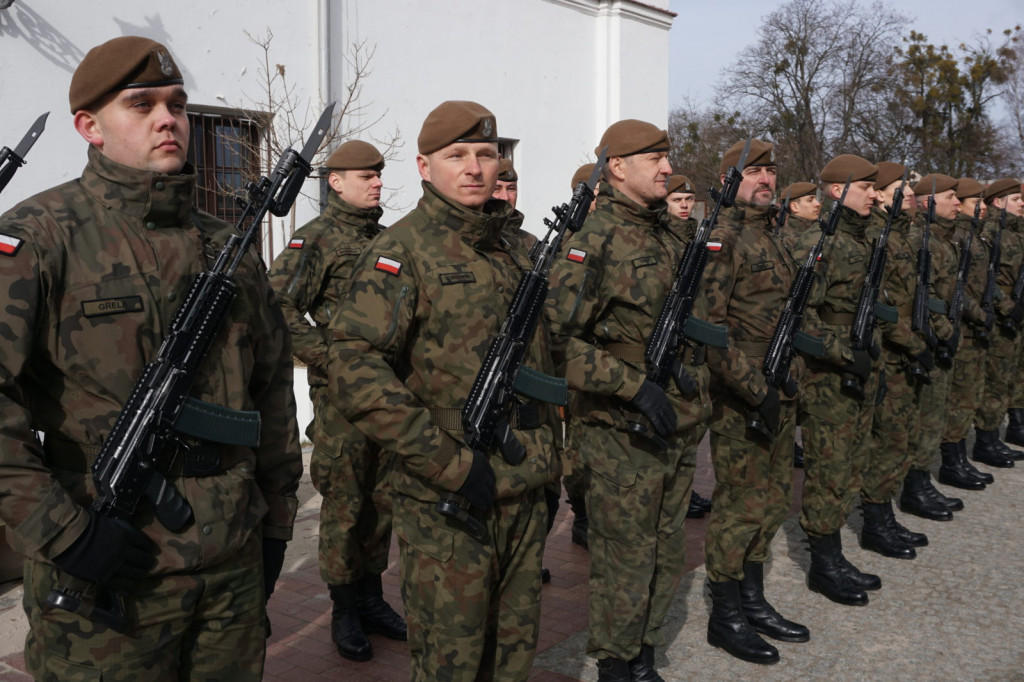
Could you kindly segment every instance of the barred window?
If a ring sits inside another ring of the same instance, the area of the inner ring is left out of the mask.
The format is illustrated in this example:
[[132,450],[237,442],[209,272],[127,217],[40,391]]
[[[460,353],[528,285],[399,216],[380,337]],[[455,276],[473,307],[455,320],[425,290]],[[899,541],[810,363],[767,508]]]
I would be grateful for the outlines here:
[[189,104],[188,116],[191,127],[191,140],[188,159],[195,166],[197,177],[197,204],[199,208],[227,222],[234,224],[242,212],[236,197],[245,198],[244,189],[245,183],[260,178],[260,157],[266,117],[255,112]]

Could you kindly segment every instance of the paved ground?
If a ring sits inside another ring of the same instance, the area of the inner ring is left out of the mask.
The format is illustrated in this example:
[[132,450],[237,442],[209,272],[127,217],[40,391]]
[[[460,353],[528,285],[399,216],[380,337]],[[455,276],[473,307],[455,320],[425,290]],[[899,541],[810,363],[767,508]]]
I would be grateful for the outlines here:
[[[802,532],[792,516],[774,541],[774,558],[766,577],[768,597],[786,615],[811,627],[810,643],[779,645],[783,661],[776,666],[757,666],[739,661],[706,644],[705,629],[710,606],[704,587],[703,551],[704,519],[687,522],[688,563],[681,591],[670,613],[671,644],[657,655],[660,672],[669,682],[694,679],[969,680],[1024,680],[1024,554],[1024,522],[1024,465],[1007,471],[981,467],[995,474],[997,481],[984,492],[963,492],[967,509],[949,523],[931,522],[897,514],[905,526],[928,533],[931,542],[914,561],[887,559],[860,549],[855,542],[861,519],[856,513],[842,533],[847,555],[859,567],[882,575],[884,586],[865,607],[843,607],[808,591],[803,580],[809,560]],[[290,544],[284,573],[269,607],[275,632],[269,643],[265,680],[315,682],[321,680],[373,681],[408,680],[407,646],[374,636],[375,658],[366,664],[346,661],[334,652],[328,630],[330,604],[315,567],[318,499],[307,483],[300,492],[303,502],[294,542]],[[561,508],[544,559],[554,577],[543,593],[541,641],[531,680],[549,682],[597,679],[592,661],[586,658],[587,553],[570,543],[571,511]],[[20,654],[24,635],[19,582],[0,584],[0,681],[27,680]],[[713,485],[705,444],[701,449],[697,489],[707,496]],[[400,608],[397,575],[394,558],[384,580],[387,599]],[[800,470],[793,471],[799,491]]]

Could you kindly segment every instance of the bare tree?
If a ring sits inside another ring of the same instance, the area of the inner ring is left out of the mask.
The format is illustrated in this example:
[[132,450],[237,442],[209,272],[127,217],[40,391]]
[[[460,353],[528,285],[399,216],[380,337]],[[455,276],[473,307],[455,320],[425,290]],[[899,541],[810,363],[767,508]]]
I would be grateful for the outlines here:
[[669,118],[668,131],[673,144],[669,160],[675,174],[682,174],[689,177],[697,191],[698,200],[708,200],[707,188],[720,186],[719,167],[723,154],[732,144],[748,135],[749,124],[742,119],[738,112],[730,113],[715,108],[700,110],[692,102],[686,102],[683,106],[672,111]]

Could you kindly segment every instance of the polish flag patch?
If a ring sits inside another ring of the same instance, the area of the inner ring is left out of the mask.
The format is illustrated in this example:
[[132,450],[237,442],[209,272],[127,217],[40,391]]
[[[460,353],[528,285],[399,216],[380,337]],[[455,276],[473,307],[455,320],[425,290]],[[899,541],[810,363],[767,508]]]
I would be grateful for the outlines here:
[[567,260],[569,260],[578,263],[584,263],[586,256],[586,252],[582,250],[574,248],[570,248],[567,254]]
[[374,267],[375,270],[382,271],[395,276],[399,275],[402,267],[402,263],[396,260],[383,256],[379,256]]
[[17,238],[2,234],[0,234],[0,254],[10,256],[14,256],[20,249],[24,242],[22,239]]
[[721,251],[722,247],[722,243],[717,241],[709,241],[706,246],[707,250],[713,252],[717,252]]
[[292,238],[289,242],[287,248],[292,249],[302,249],[304,245],[304,238]]

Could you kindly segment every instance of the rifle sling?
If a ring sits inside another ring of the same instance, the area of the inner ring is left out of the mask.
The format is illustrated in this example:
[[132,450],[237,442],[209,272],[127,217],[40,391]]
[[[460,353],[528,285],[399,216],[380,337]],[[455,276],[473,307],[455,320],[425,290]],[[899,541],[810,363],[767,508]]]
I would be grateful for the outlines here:
[[179,433],[211,442],[255,448],[259,446],[260,438],[260,413],[256,411],[246,411],[236,410],[188,397],[173,428]]
[[823,311],[820,315],[821,321],[826,324],[833,325],[848,326],[852,325],[855,320],[855,314],[846,312]]
[[[615,343],[605,344],[602,348],[617,359],[630,363],[638,367],[644,367],[646,362],[645,347],[637,344]],[[706,356],[706,350],[704,346],[683,346],[680,356],[683,365],[699,365],[704,364]]]

